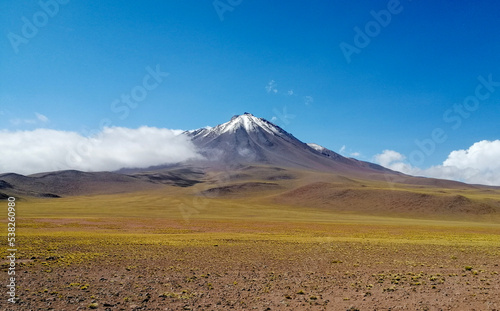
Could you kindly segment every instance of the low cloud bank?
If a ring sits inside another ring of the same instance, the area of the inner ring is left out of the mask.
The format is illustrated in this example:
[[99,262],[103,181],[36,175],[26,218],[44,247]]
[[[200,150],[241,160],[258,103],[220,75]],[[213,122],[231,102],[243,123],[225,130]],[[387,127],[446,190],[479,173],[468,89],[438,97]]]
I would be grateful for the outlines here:
[[38,129],[30,131],[0,131],[0,173],[12,172],[22,174],[31,174],[41,172],[70,169],[89,171],[111,171],[126,167],[131,168],[139,168],[178,162],[193,158],[200,157],[189,138],[181,134],[184,131],[142,126],[136,129],[116,127],[105,128],[93,137],[86,137],[74,132],[62,131],[47,129]]
[[385,150],[381,153],[374,156],[374,162],[393,170],[412,175],[454,180],[475,184],[495,185],[500,187],[500,140],[490,141],[484,140],[475,143],[466,150],[460,150],[452,151],[442,165],[439,165],[424,169],[413,166],[406,160],[406,156],[394,150]]

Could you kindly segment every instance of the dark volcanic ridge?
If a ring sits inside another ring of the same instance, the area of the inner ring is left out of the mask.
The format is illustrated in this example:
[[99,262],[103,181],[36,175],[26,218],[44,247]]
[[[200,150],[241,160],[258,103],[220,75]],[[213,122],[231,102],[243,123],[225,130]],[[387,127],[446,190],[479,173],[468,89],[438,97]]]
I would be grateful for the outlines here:
[[129,174],[118,173],[114,172],[83,172],[74,170],[70,170],[35,174],[27,176],[12,173],[0,175],[0,200],[4,196],[22,196],[54,198],[67,196],[108,194],[125,193],[155,189],[159,189],[163,186],[168,185],[180,187],[188,187],[203,182],[204,172],[194,168],[175,167],[168,169],[163,169],[155,171],[141,171]]

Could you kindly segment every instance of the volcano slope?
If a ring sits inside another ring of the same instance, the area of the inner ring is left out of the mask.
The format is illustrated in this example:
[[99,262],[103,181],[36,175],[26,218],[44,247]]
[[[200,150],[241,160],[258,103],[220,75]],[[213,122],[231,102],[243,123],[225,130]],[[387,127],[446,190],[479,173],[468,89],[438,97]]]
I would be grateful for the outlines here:
[[[127,173],[140,181],[141,187],[129,192],[55,193],[61,198],[43,198],[24,195],[17,197],[16,231],[18,244],[16,279],[18,303],[14,305],[0,299],[1,310],[226,310],[498,310],[500,303],[499,257],[500,253],[500,191],[495,188],[440,181],[439,186],[419,183],[399,183],[308,170],[264,165],[249,165],[225,170],[198,168],[174,168],[153,172]],[[148,187],[142,182],[152,177],[163,181]],[[3,266],[5,276],[8,267],[6,261]],[[179,182],[184,177],[192,182]],[[168,182],[168,178],[176,179],[176,183]],[[1,229],[7,232],[4,220]]]

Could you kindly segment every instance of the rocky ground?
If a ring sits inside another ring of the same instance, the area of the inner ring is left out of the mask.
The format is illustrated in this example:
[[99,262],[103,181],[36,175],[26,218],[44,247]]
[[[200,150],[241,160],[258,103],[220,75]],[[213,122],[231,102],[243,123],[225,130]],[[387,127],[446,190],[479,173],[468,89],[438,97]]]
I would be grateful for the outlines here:
[[499,247],[454,242],[430,243],[421,241],[408,243],[327,237],[313,237],[296,233],[290,235],[238,234],[215,232],[188,234],[110,234],[103,232],[89,234],[68,232],[62,234],[29,234],[30,244],[25,246],[18,263],[17,304],[7,304],[6,298],[0,301],[1,310],[280,310],[500,310]]

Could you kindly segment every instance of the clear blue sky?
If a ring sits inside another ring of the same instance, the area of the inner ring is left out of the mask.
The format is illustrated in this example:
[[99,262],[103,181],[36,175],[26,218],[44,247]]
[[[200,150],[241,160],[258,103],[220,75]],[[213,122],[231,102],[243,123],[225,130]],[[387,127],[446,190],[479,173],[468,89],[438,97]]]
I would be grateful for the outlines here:
[[[304,142],[314,142],[338,152],[344,146],[344,154],[360,153],[358,158],[368,160],[387,148],[408,155],[416,148],[415,139],[429,139],[434,128],[442,128],[448,137],[418,165],[425,167],[442,163],[451,151],[468,148],[477,141],[500,139],[500,89],[489,94],[467,118],[450,112],[447,123],[442,114],[475,93],[479,75],[500,82],[500,3],[496,1],[408,1],[358,1],[337,0],[333,1],[219,1],[232,9],[218,13],[212,1],[102,1],[72,1],[47,8],[52,14],[44,13],[38,1],[3,1],[0,5],[1,52],[0,63],[0,130],[32,130],[39,127],[83,133],[99,128],[101,120],[108,119],[111,125],[134,128],[144,125],[172,129],[190,129],[227,122],[232,115],[248,112],[275,122]],[[154,71],[158,65],[161,71],[170,73],[157,85],[155,80],[147,80],[151,88],[143,100],[122,120],[125,104],[119,102],[112,111],[111,104],[143,83],[148,66]],[[340,46],[342,42],[355,46],[355,26],[364,31],[369,25],[376,34],[348,62]],[[391,21],[377,31],[371,11],[387,10],[392,6]],[[26,23],[35,20],[36,35]]]

